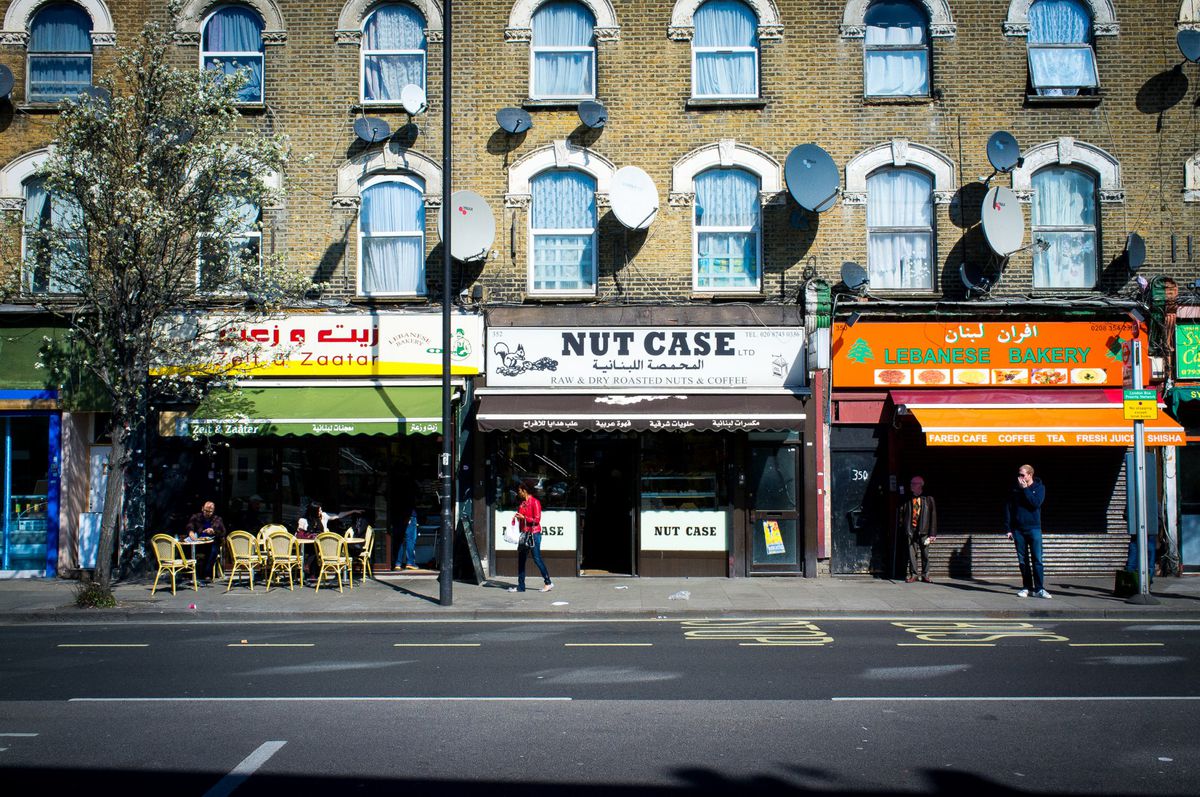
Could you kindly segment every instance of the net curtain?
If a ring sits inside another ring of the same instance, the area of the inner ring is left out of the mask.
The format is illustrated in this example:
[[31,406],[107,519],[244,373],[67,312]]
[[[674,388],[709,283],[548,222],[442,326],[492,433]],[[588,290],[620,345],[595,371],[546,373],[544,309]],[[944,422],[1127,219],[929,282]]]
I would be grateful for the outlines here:
[[[931,253],[933,208],[932,203],[932,179],[924,173],[913,169],[887,169],[872,174],[867,180],[868,261],[870,272],[870,285],[875,288],[908,289],[932,289]],[[908,230],[898,230],[894,228],[921,228]]]
[[[262,19],[254,12],[241,6],[231,6],[220,9],[210,17],[204,29],[202,46],[205,53],[205,68],[220,71],[227,75],[232,74],[243,68],[249,69],[247,84],[240,90],[238,99],[244,103],[262,100]],[[259,53],[259,55],[224,56],[223,53]]]
[[[1030,29],[1027,40],[1030,45],[1063,44],[1091,44],[1091,15],[1083,5],[1073,0],[1039,0],[1030,7],[1029,14]],[[1090,86],[1095,84],[1094,67],[1091,50],[1071,48],[1045,48],[1031,47],[1029,55],[1032,69],[1041,83],[1053,86]],[[1078,95],[1078,89],[1039,89],[1039,95]]]
[[[56,198],[46,188],[44,178],[34,177],[24,183],[25,209],[24,221],[27,227],[42,230],[53,230],[65,235],[67,247],[80,251],[82,247],[78,239],[71,240],[81,232],[82,222],[82,212],[78,205],[72,201]],[[30,268],[26,283],[32,292],[61,292],[65,290],[64,277],[68,272],[69,266],[68,254],[56,249],[51,253],[48,269],[44,257],[33,251],[27,251]]]
[[[760,189],[757,177],[740,169],[714,169],[702,173],[695,178],[695,222],[698,228],[697,243],[698,248],[697,283],[699,287],[758,288],[757,246],[760,208]],[[744,228],[740,230],[708,232],[703,228]]]
[[[1076,169],[1053,167],[1036,172],[1032,177],[1033,199],[1032,218],[1036,236],[1050,244],[1045,252],[1035,249],[1034,274],[1036,287],[1093,288],[1096,282],[1096,184],[1092,176]],[[1082,227],[1091,229],[1055,232],[1046,227]]]
[[47,6],[36,14],[30,26],[29,59],[30,86],[28,94],[30,102],[55,102],[60,99],[74,97],[91,85],[92,75],[91,19],[83,9],[73,4],[64,3]]
[[368,294],[425,294],[425,258],[424,245],[425,211],[422,191],[405,183],[393,181],[373,184],[362,192],[360,216],[362,279],[362,292]]
[[[868,49],[865,54],[866,94],[870,96],[921,96],[929,94],[929,80],[927,38],[927,22],[924,10],[909,2],[886,1],[874,3],[870,6],[865,17],[866,28],[865,43]],[[871,46],[884,46],[904,49],[871,50]]]
[[[694,13],[694,29],[693,48],[758,48],[756,15],[748,6],[735,0],[713,0],[700,6]],[[734,52],[695,52],[696,96],[753,96],[757,94],[757,60],[755,52],[740,51]]]
[[[532,41],[534,49],[534,95],[541,97],[568,96],[593,96],[593,43],[595,21],[590,11],[579,3],[569,2],[550,2],[540,7],[532,17]],[[587,51],[543,51],[543,47],[587,48]]]
[[[571,170],[550,170],[537,175],[531,182],[531,222],[533,230],[534,288],[544,290],[587,290],[595,284],[593,265],[593,236],[597,215],[594,179],[583,173]],[[540,230],[584,230],[588,232],[573,234],[539,233]]]
[[[382,6],[371,13],[364,26],[362,45],[364,52],[363,70],[364,98],[370,100],[399,100],[403,87],[412,83],[425,89],[425,61],[423,53],[426,48],[425,18],[415,9],[406,5],[392,4]],[[405,53],[377,54],[370,51],[422,51]]]

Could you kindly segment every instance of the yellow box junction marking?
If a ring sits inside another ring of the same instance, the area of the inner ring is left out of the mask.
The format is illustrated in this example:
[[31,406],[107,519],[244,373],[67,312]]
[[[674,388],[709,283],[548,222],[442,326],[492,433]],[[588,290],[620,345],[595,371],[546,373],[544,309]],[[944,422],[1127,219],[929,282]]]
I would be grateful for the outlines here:
[[685,639],[701,641],[736,641],[742,646],[823,646],[833,642],[833,638],[812,622],[805,620],[731,620],[710,619],[704,620],[684,621],[681,625],[684,630]]
[[892,622],[922,642],[896,643],[900,646],[994,646],[997,641],[1012,638],[1029,638],[1044,642],[1067,642],[1068,638],[1054,633],[1029,623],[1016,621],[999,621],[965,622],[961,621],[935,622]]

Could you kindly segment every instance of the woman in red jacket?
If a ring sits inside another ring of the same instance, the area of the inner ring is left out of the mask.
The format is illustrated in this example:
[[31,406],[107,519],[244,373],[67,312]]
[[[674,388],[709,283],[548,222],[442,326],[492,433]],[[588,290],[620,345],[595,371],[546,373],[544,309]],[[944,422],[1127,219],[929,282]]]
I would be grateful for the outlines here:
[[522,540],[518,547],[518,586],[509,588],[509,592],[525,592],[525,571],[527,555],[530,553],[545,583],[540,592],[549,592],[554,587],[541,555],[541,522],[542,508],[540,502],[532,493],[533,485],[525,481],[517,487],[517,495],[521,502],[515,516],[522,533]]

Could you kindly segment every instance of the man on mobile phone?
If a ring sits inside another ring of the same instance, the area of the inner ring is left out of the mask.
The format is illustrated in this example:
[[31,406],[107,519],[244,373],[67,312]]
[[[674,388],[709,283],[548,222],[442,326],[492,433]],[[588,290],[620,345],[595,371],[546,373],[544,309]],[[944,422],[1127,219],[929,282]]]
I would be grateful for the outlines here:
[[1041,479],[1036,477],[1032,466],[1027,464],[1018,468],[1016,484],[1011,488],[1005,504],[1004,525],[1007,536],[1014,542],[1023,583],[1022,589],[1017,592],[1018,597],[1032,596],[1048,599],[1052,597],[1044,587],[1044,574],[1042,528],[1040,512],[1045,499],[1045,488]]

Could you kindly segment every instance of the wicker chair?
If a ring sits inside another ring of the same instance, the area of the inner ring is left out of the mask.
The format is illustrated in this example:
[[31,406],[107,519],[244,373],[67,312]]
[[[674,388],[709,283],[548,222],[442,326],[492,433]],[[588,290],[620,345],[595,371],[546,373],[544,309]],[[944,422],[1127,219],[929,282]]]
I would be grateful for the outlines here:
[[227,593],[231,587],[233,580],[239,570],[245,570],[249,578],[250,591],[253,591],[254,573],[255,568],[263,568],[262,558],[259,553],[255,536],[245,531],[231,531],[226,538],[226,543],[232,564],[228,576]]
[[194,591],[198,591],[198,586],[196,568],[196,560],[187,558],[179,541],[173,537],[165,534],[157,534],[152,537],[152,547],[158,564],[158,568],[151,595],[155,593],[161,575],[165,572],[169,572],[171,576],[171,587],[172,595],[176,594],[176,574],[180,572],[191,572]]
[[353,589],[352,559],[346,553],[345,541],[342,536],[328,532],[323,532],[316,537],[315,545],[320,566],[314,591],[319,591],[320,586],[327,574],[336,576],[340,593],[342,590],[342,578],[341,574],[343,569],[349,570],[350,585]]
[[266,587],[268,592],[276,572],[284,571],[288,576],[289,582],[289,591],[293,590],[294,582],[291,571],[299,566],[298,547],[293,536],[286,529],[277,526],[272,530],[266,532],[265,539],[269,563],[269,568]]
[[368,525],[365,530],[364,539],[361,550],[354,558],[359,566],[364,581],[368,578],[373,577],[373,571],[371,563],[373,546],[375,533],[372,526]]

